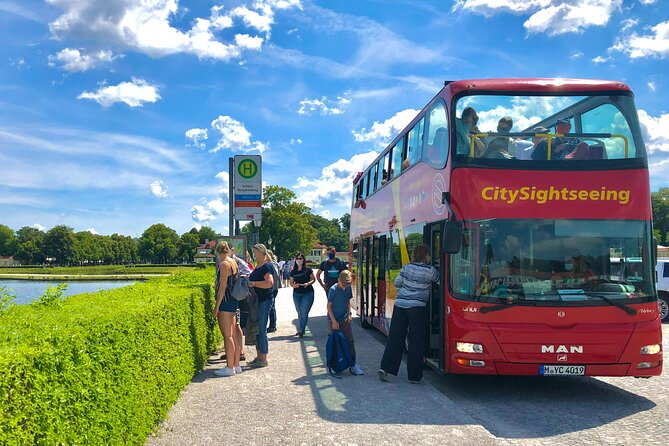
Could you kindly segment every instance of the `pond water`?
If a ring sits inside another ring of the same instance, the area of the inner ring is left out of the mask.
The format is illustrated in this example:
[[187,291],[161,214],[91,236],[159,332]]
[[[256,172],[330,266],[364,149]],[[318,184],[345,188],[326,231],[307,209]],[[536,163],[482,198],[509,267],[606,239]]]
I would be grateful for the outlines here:
[[88,292],[93,292],[132,285],[137,282],[132,280],[86,281],[41,281],[19,280],[0,280],[0,288],[4,287],[6,292],[16,296],[15,304],[25,304],[39,298],[46,290],[50,286],[54,286],[63,283],[67,284],[67,289],[63,292],[63,296],[68,296]]

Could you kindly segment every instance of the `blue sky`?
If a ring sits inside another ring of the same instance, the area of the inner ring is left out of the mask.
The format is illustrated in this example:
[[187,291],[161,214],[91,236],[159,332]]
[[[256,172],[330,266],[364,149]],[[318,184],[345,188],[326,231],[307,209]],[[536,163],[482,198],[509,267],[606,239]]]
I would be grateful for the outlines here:
[[263,154],[263,181],[292,189],[317,214],[335,218],[348,211],[352,176],[365,167],[440,89],[444,80],[496,77],[571,77],[622,80],[636,92],[636,103],[650,156],[652,189],[669,185],[669,64],[669,5],[667,0],[341,0],[335,1],[289,0],[228,1],[214,0],[0,0],[0,197],[0,223],[15,229],[31,225],[46,229],[61,224],[97,233],[139,236],[151,224],[162,222],[182,234],[195,225],[208,225],[225,234],[228,229],[228,158],[235,154]]

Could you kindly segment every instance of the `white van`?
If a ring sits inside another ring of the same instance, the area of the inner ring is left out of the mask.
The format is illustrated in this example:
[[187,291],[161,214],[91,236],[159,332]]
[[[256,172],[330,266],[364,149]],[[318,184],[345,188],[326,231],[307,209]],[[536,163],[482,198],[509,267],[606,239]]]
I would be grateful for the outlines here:
[[669,319],[669,258],[661,258],[657,260],[656,271],[656,275],[658,295],[658,300],[660,308],[660,315],[663,322]]

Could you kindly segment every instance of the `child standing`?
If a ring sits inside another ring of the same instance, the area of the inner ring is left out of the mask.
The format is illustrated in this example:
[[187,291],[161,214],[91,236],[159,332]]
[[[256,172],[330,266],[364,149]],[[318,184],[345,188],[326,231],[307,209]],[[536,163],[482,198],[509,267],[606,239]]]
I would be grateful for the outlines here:
[[349,348],[354,364],[349,370],[352,375],[364,375],[363,370],[356,364],[356,356],[352,332],[350,306],[350,300],[352,299],[351,280],[351,274],[349,270],[340,271],[337,282],[329,288],[327,299],[328,301],[327,308],[329,319],[329,331],[341,330],[349,343]]

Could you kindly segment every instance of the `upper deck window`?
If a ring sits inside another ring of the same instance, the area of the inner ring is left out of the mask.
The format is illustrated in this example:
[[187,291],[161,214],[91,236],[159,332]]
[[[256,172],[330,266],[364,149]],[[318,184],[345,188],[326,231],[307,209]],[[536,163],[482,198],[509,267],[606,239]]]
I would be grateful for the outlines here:
[[454,140],[456,144],[456,154],[465,159],[488,159],[550,161],[561,161],[645,158],[645,150],[641,136],[635,107],[631,96],[602,94],[590,96],[520,96],[498,95],[473,95],[461,97],[456,103],[455,110]]

